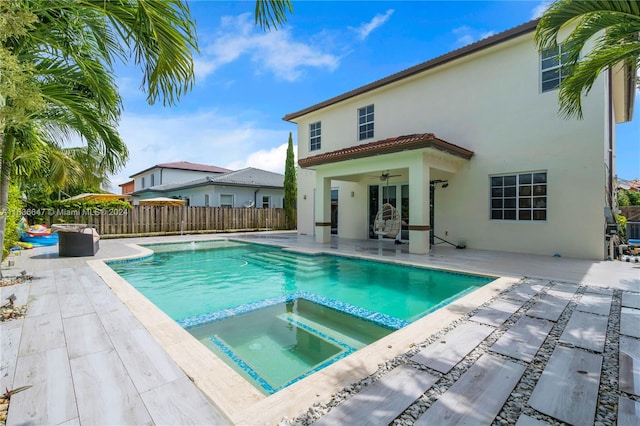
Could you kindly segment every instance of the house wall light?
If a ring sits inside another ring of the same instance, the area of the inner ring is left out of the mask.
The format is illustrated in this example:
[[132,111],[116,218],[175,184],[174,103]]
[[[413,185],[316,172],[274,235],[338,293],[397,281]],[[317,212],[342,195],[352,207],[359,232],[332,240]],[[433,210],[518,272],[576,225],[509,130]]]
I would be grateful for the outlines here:
[[353,198],[355,195],[354,191],[351,191],[350,194],[351,197]]
[[305,200],[307,199],[307,195],[305,193],[303,196],[304,201]]

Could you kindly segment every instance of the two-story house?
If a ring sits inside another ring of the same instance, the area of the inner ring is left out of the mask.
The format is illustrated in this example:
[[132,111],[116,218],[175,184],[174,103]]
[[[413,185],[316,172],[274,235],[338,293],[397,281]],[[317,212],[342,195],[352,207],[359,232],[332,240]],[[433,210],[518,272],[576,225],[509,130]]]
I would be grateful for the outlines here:
[[134,187],[132,192],[138,191],[159,185],[186,182],[209,176],[217,176],[232,170],[210,165],[193,163],[185,161],[179,161],[154,165],[131,176],[134,182]]
[[135,205],[146,199],[167,198],[186,200],[188,206],[220,207],[239,207],[282,208],[284,200],[284,175],[268,171],[250,167],[234,171],[213,166],[183,162],[176,162],[157,165],[132,176],[137,187],[139,183],[140,188],[131,193]]
[[621,66],[601,74],[583,103],[584,120],[561,118],[558,113],[558,86],[563,76],[561,45],[558,51],[539,52],[533,38],[537,19],[283,117],[297,126],[300,173],[298,177],[298,233],[313,235],[319,243],[330,242],[332,222],[339,238],[384,238],[370,231],[377,211],[387,201],[398,209],[403,220],[402,240],[408,241],[410,253],[428,254],[431,244],[446,240],[456,245],[480,249],[598,259],[606,257],[608,224],[614,204],[615,124],[631,119],[634,93],[634,70]]

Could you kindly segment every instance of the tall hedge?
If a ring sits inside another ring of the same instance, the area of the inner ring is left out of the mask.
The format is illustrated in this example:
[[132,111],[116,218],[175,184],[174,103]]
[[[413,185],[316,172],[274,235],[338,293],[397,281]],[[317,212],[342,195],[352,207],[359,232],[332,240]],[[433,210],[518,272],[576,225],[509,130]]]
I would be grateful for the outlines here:
[[15,185],[11,185],[9,188],[8,201],[8,205],[6,213],[6,228],[2,254],[2,259],[4,260],[10,252],[10,248],[15,247],[19,239],[18,224],[23,212],[23,204],[20,189]]
[[292,137],[292,133],[290,132],[289,136],[285,167],[284,188],[284,206],[287,223],[290,229],[295,229],[296,225],[296,215],[295,210],[297,195],[297,189],[296,176],[295,161]]

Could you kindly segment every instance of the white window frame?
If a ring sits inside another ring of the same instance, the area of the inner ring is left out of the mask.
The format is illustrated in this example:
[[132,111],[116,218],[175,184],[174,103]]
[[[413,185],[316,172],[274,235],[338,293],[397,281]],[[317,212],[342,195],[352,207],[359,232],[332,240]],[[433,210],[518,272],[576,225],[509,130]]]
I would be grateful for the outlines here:
[[[262,198],[262,202],[261,204],[262,208],[270,208],[271,206],[271,196],[263,195]],[[266,201],[266,207],[265,204],[265,199]]]
[[[567,54],[563,49],[563,45],[559,44],[556,48],[550,48],[543,50],[540,54],[540,92],[543,93],[556,90],[567,75],[566,65],[567,59]],[[558,73],[555,77],[545,79],[545,73]],[[545,87],[545,83],[551,83],[552,86]]]
[[489,176],[489,220],[496,221],[539,222],[546,222],[548,218],[548,174],[546,170],[493,175]]
[[155,176],[152,172],[152,174],[150,174],[150,187],[156,186],[155,185]]
[[141,188],[144,189],[145,187],[145,177],[142,177],[141,180]]
[[[225,208],[233,208],[235,204],[235,195],[233,194],[220,194],[219,198],[220,202],[220,207]],[[227,204],[229,203],[224,203],[223,205],[223,197],[231,197],[231,205]]]
[[321,149],[321,121],[309,124],[309,129],[310,151],[316,151]]
[[358,109],[358,140],[362,141],[363,140],[370,139],[374,138],[375,114],[374,104],[371,104],[364,107]]
[[204,194],[204,206],[206,207],[210,207],[210,195],[208,194]]

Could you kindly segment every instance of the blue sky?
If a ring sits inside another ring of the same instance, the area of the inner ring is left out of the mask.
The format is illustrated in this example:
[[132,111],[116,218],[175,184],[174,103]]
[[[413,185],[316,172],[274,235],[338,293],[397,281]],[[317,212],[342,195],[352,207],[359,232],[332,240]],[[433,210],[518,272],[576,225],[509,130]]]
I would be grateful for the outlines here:
[[[176,107],[149,106],[140,90],[141,74],[132,67],[117,69],[118,81],[125,105],[119,129],[130,151],[130,158],[125,168],[111,179],[115,190],[133,174],[159,163],[175,161],[188,161],[235,169],[251,166],[283,173],[288,135],[292,131],[296,145],[296,126],[281,119],[285,115],[381,78],[483,38],[533,19],[545,8],[545,1],[294,1],[294,12],[279,31],[265,32],[253,25],[254,1],[191,1],[190,5],[197,24],[200,52],[196,59],[196,86]],[[640,178],[640,93],[637,93],[634,122],[617,125],[617,174],[624,179]]]

